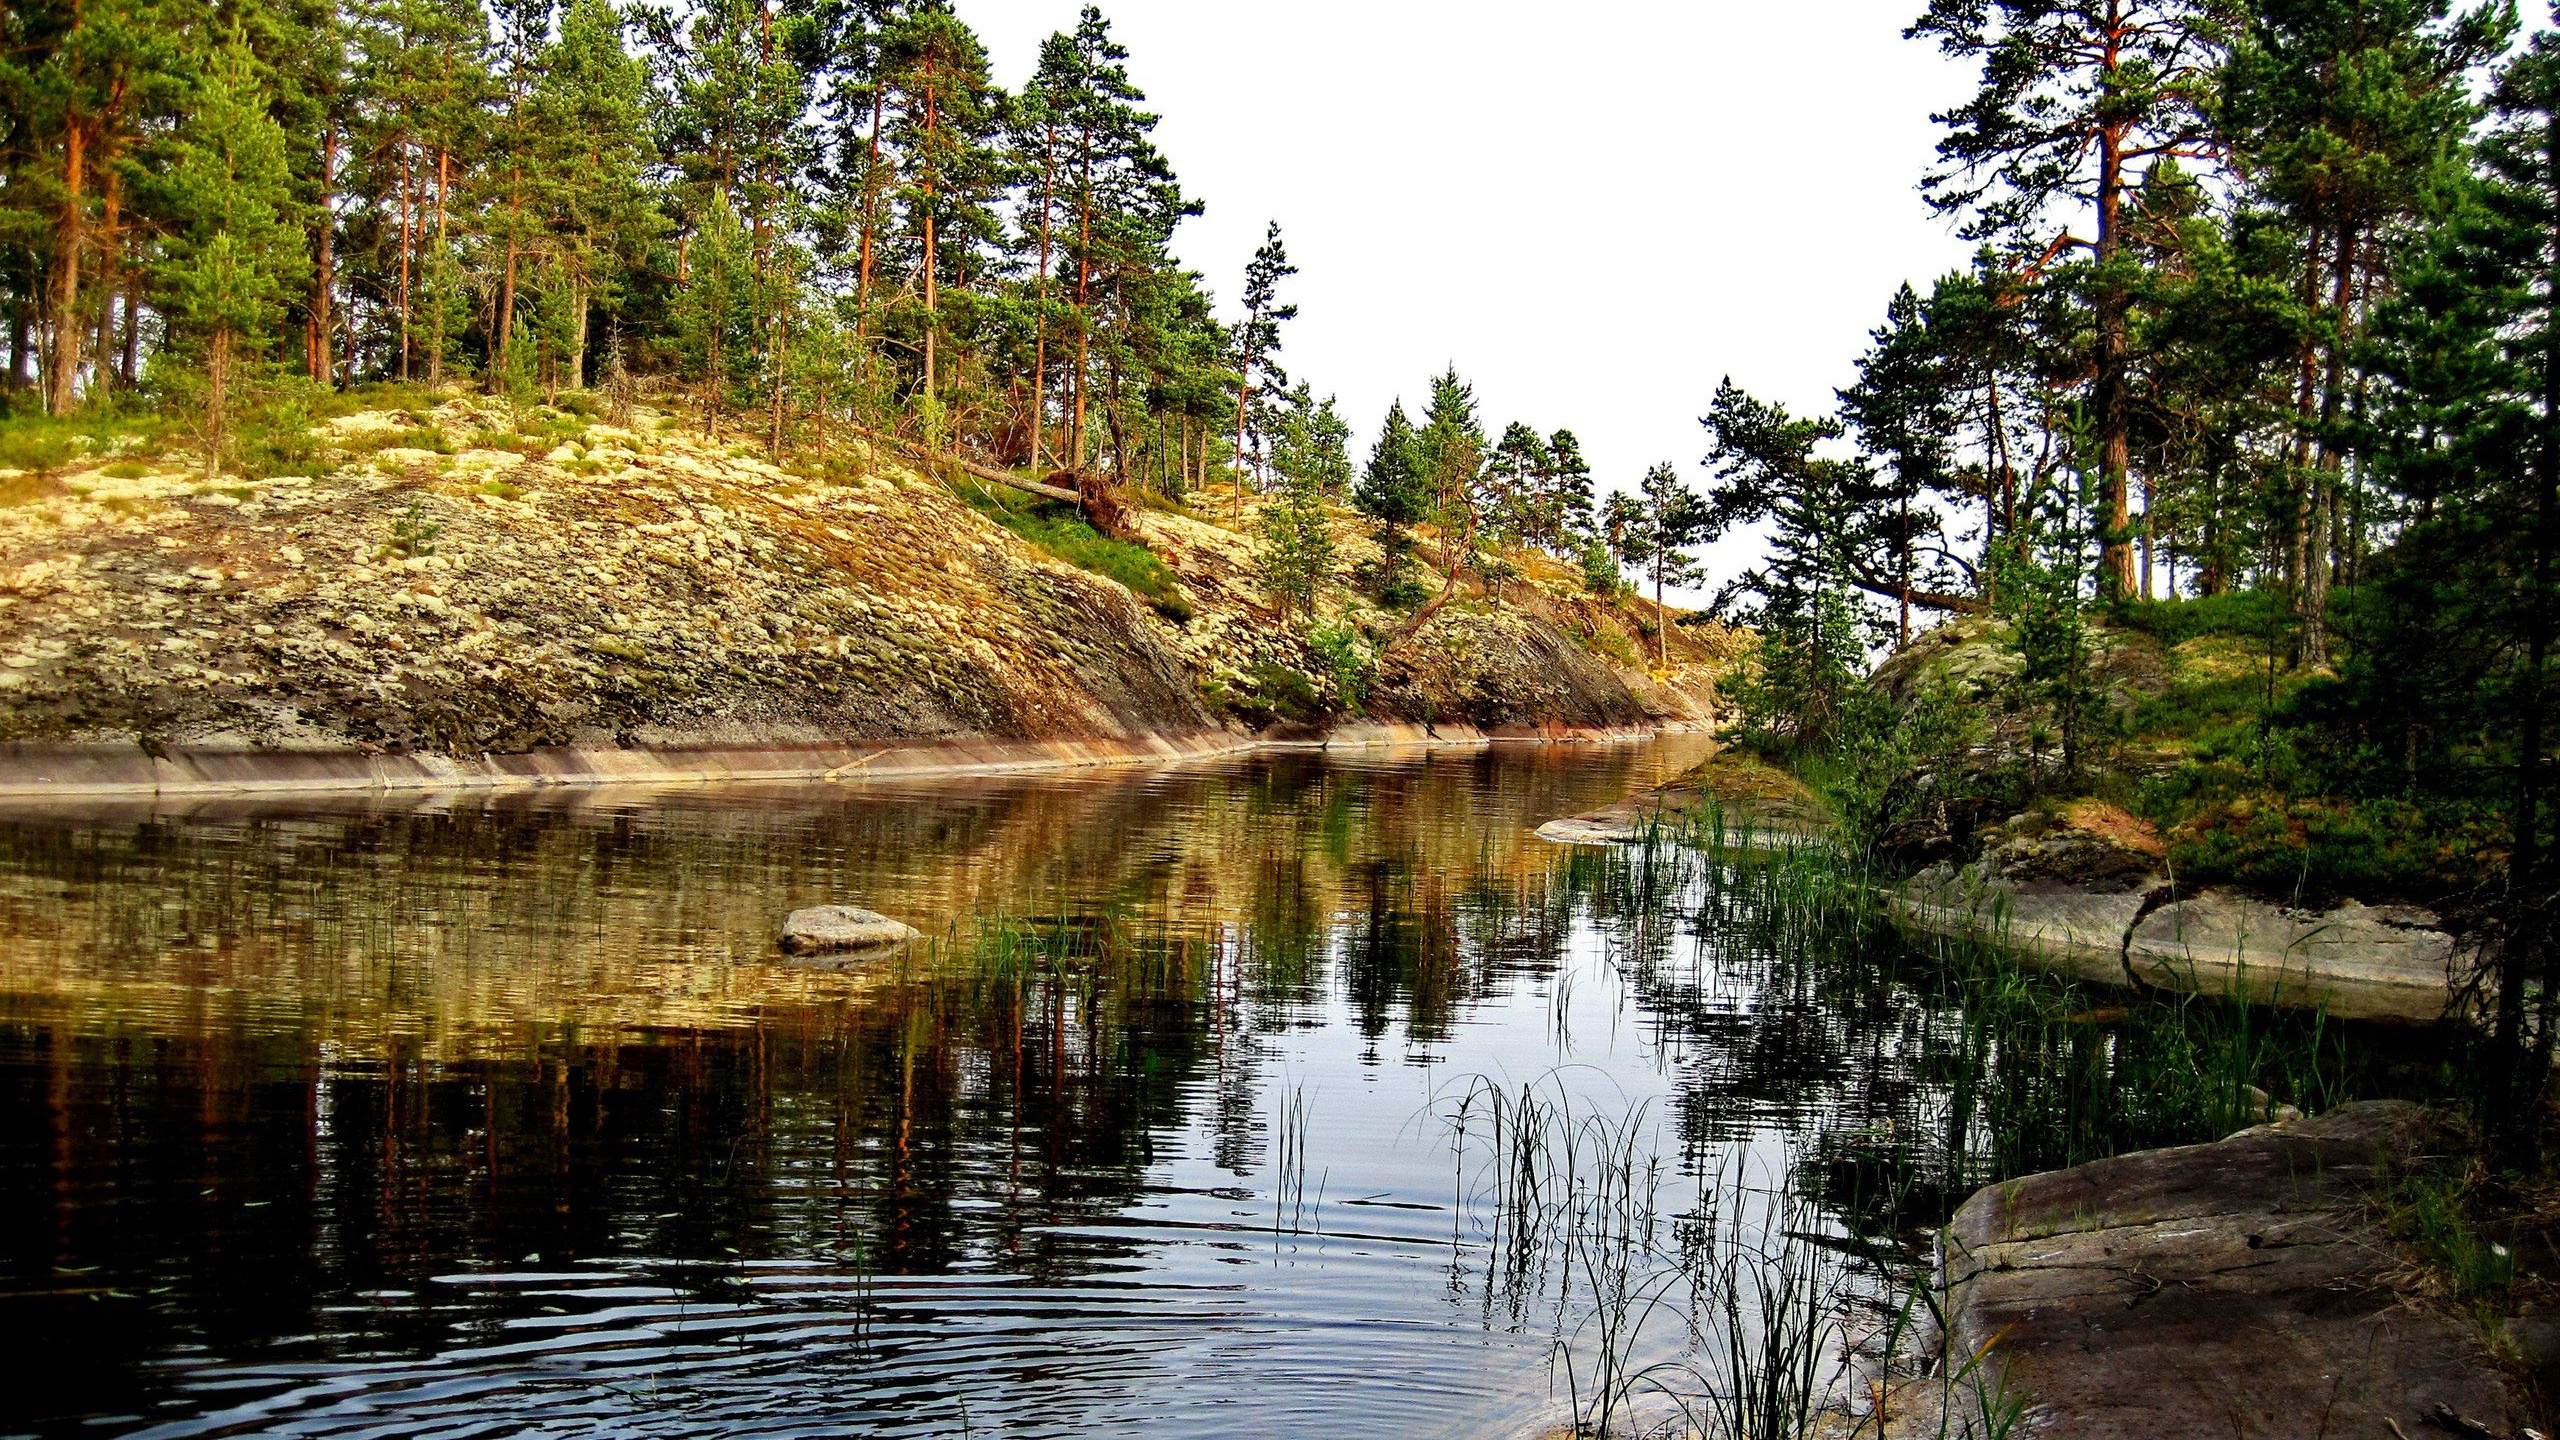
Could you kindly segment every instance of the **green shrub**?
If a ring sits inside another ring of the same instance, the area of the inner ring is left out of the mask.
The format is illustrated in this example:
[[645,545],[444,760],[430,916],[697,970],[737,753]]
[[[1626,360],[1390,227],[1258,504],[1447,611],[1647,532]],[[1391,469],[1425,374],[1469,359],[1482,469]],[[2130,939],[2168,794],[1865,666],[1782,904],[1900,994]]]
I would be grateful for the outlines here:
[[2112,623],[2154,636],[2165,646],[2172,647],[2206,635],[2234,635],[2263,638],[2272,632],[2282,634],[2289,630],[2294,620],[2284,599],[2270,593],[2252,590],[2229,592],[2211,597],[2160,601],[2129,600],[2112,606],[2107,617]]
[[2499,863],[2504,847],[2503,831],[2492,815],[2395,799],[2300,798],[2262,790],[2199,805],[2166,833],[2168,861],[2183,882],[2231,882],[2276,896],[2299,896],[2304,903],[2323,904],[2346,898],[2431,897],[2456,891]]
[[1307,633],[1308,644],[1325,663],[1332,677],[1337,698],[1344,707],[1355,715],[1363,711],[1374,677],[1376,656],[1354,626],[1315,625]]

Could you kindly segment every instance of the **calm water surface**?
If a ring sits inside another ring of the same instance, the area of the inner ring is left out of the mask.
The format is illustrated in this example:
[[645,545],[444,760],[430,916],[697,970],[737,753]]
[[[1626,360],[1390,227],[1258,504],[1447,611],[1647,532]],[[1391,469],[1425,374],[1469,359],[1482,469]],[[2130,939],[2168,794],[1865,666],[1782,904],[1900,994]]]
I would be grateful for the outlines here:
[[[1695,763],[1692,742],[1341,759],[1296,754],[1185,768],[897,785],[22,813],[0,819],[0,1329],[12,1338],[0,1434],[1511,1436],[1561,1419],[1549,1355],[1577,1319],[1486,1281],[1486,1226],[1449,1117],[1477,1076],[1640,1117],[1664,1158],[1668,1204],[1694,1203],[1698,1174],[1874,1104],[1892,1028],[1720,960],[1612,855],[1536,843],[1535,824],[1612,801]],[[786,963],[772,943],[787,910],[850,900],[906,917],[934,938],[898,962]]]

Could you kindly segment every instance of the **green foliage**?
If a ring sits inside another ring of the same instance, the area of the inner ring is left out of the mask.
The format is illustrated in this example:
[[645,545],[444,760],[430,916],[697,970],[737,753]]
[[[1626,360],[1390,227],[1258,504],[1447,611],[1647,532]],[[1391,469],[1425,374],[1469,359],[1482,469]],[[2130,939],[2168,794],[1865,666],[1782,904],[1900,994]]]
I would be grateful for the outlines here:
[[2434,898],[2458,894],[2502,859],[2506,832],[2496,813],[2393,798],[2302,797],[2269,790],[2242,791],[2189,802],[2184,818],[2167,831],[2168,863],[2189,884],[2233,883],[2307,904],[2326,905],[2347,899]]
[[442,532],[442,526],[426,518],[422,501],[413,500],[402,514],[394,518],[390,526],[388,542],[381,551],[381,555],[413,558],[431,555]]
[[1985,736],[1984,718],[1975,698],[1943,685],[1923,689],[1907,707],[1874,685],[1857,685],[1848,690],[1834,742],[1834,760],[1825,790],[1833,804],[1842,836],[1872,856],[1922,853],[1950,830],[1949,809],[1965,800],[1962,761]]
[[2484,1317],[2494,1316],[2519,1278],[2516,1258],[2510,1246],[2489,1237],[2480,1223],[2482,1177],[2476,1168],[2443,1164],[2400,1175],[2387,1193],[2387,1222],[2391,1233],[2409,1243],[2431,1270],[2454,1302]]
[[2021,525],[2004,537],[1993,564],[1993,593],[2008,624],[2005,638],[2021,662],[2006,688],[2008,706],[2030,718],[2030,756],[2040,760],[2047,749],[2058,750],[2061,782],[2067,787],[2079,783],[2090,744],[2098,738],[2103,696],[2095,674],[2087,608],[2092,572],[2085,517],[2092,494],[2080,473],[2064,469],[2052,486],[2030,496]]
[[1277,604],[1284,618],[1293,611],[1312,616],[1318,600],[1334,573],[1336,549],[1319,479],[1312,475],[1287,475],[1282,492],[1261,514],[1262,543],[1256,562],[1261,585]]
[[1356,715],[1362,713],[1374,681],[1378,654],[1356,627],[1347,624],[1311,626],[1306,635],[1307,643],[1324,664],[1332,680],[1335,697],[1345,710]]
[[1587,592],[1600,599],[1614,599],[1624,593],[1626,586],[1617,558],[1606,539],[1596,533],[1583,537],[1576,554],[1581,580]]
[[2207,636],[2232,636],[2260,640],[2290,635],[2295,619],[2280,596],[2254,588],[2200,597],[2159,601],[2122,601],[2109,606],[2104,614],[2111,623],[2152,636],[2171,648]]
[[1432,500],[1428,464],[1416,432],[1399,401],[1390,407],[1353,497],[1356,507],[1375,521],[1382,558],[1368,581],[1373,595],[1388,608],[1404,608],[1419,602],[1425,593],[1409,572],[1413,545],[1411,528],[1429,513]]
[[1187,624],[1195,614],[1170,567],[1142,544],[1105,537],[1066,507],[1047,502],[1016,504],[1008,497],[999,500],[983,491],[967,492],[971,504],[1004,528],[1068,564],[1119,582],[1164,618],[1176,624]]

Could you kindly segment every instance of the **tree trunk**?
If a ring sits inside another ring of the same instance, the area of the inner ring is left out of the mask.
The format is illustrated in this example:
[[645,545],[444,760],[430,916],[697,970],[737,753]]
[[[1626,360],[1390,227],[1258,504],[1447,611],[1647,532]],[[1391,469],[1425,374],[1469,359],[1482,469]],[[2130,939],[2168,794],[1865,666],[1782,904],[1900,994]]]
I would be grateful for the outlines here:
[[[2293,591],[2296,610],[2302,609],[2302,593],[2308,568],[2309,501],[2318,390],[2318,358],[2316,340],[2307,330],[2297,355],[2296,433],[2292,450],[2291,503],[2286,519],[2283,560],[2284,581]],[[2304,267],[2299,300],[2305,316],[2316,311],[2325,240],[2323,229],[2315,224],[2306,237]]]
[[[924,341],[923,380],[928,439],[937,448],[941,443],[941,417],[938,405],[937,372],[939,322],[938,305],[938,259],[935,208],[939,167],[928,167],[925,176],[923,216],[923,285],[926,320]],[[931,151],[938,126],[938,106],[933,82],[934,72],[929,60],[925,93],[927,151]]]
[[206,460],[206,475],[208,480],[219,476],[226,439],[228,384],[233,337],[227,326],[216,330],[212,338],[207,367],[208,437]]
[[77,376],[84,347],[80,343],[77,311],[80,287],[80,252],[86,237],[84,194],[87,182],[88,125],[76,116],[67,117],[61,201],[55,216],[48,293],[48,320],[52,332],[47,365],[46,409],[55,415],[67,414],[75,404]]
[[[448,238],[448,205],[451,159],[449,150],[440,146],[437,153],[437,174],[435,208],[435,242],[439,264],[449,257]],[[441,369],[445,348],[445,307],[439,295],[430,330],[429,382],[431,386],[441,384]]]
[[121,337],[120,366],[122,384],[130,390],[139,384],[139,354],[142,317],[142,282],[139,274],[129,274],[125,284],[124,323]]
[[2321,401],[2321,461],[2307,493],[2302,600],[2303,656],[2306,665],[2323,666],[2330,660],[2326,609],[2334,571],[2333,548],[2342,453],[2334,438],[2343,396],[2347,349],[2352,341],[2350,308],[2358,238],[2355,225],[2343,222],[2338,229],[2331,303],[2332,330],[2329,360]]
[[333,343],[335,335],[332,301],[334,282],[334,205],[340,136],[333,126],[324,140],[321,207],[317,222],[319,229],[310,322],[314,339],[311,377],[320,384],[332,384],[336,378]]
[[586,387],[585,374],[590,331],[589,298],[583,272],[574,275],[570,281],[572,314],[571,351],[566,361],[570,388],[581,389]]
[[103,145],[101,151],[102,209],[98,238],[100,262],[96,288],[102,296],[93,349],[93,388],[102,395],[109,389],[109,379],[114,373],[116,346],[116,300],[122,285],[120,277],[121,243],[121,176]]
[[1233,461],[1234,498],[1232,514],[1240,523],[1241,517],[1241,503],[1245,486],[1244,441],[1246,428],[1247,408],[1252,390],[1250,379],[1252,356],[1248,350],[1245,354],[1242,373],[1247,377],[1240,385],[1238,402]]
[[[2129,399],[2127,386],[2128,304],[2113,267],[2119,252],[2123,173],[2120,132],[2110,124],[2099,131],[2098,234],[2096,245],[2097,283],[2095,289],[2097,354],[2094,400],[2100,473],[2100,511],[2102,518],[2100,588],[2106,598],[2119,598],[2131,592],[2133,581],[2132,551],[2128,543]],[[2113,91],[2112,77],[2104,88]]]
[[397,271],[397,299],[398,377],[404,384],[411,379],[411,343],[413,308],[411,290],[412,256],[415,242],[413,174],[413,154],[405,136],[400,142],[399,205],[400,238]]
[[1049,324],[1046,306],[1051,257],[1055,172],[1055,127],[1044,127],[1042,194],[1039,217],[1038,265],[1034,286],[1035,326],[1035,349],[1032,400],[1031,467],[1036,471],[1042,468],[1045,436],[1046,352]]
[[491,348],[492,370],[500,373],[489,377],[498,381],[512,359],[513,323],[516,302],[518,245],[515,230],[511,224],[505,245]]

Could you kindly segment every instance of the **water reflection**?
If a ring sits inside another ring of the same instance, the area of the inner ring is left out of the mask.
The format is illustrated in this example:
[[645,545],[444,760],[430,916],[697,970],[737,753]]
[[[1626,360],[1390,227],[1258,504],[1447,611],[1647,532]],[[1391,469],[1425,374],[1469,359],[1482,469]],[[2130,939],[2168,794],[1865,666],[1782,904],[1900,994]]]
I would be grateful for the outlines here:
[[[1305,755],[1194,769],[844,790],[514,797],[413,805],[257,806],[18,816],[0,829],[0,1136],[9,1288],[0,1310],[25,1362],[0,1414],[10,1430],[205,1433],[469,1430],[499,1416],[592,1431],[960,1433],[1066,1433],[1105,1424],[1160,1433],[1500,1433],[1535,1415],[1546,1382],[1538,1339],[1453,1323],[1444,1147],[1420,1133],[1438,1066],[1534,1073],[1568,1052],[1623,1089],[1660,1087],[1655,1045],[1622,1025],[1593,917],[1559,874],[1590,859],[1528,840],[1537,821],[1606,803],[1691,762],[1694,745],[1329,762]],[[915,920],[935,944],[893,965],[797,967],[771,953],[774,922],[793,905],[850,897]],[[1275,1240],[1269,1126],[1290,1096],[1314,1117],[1303,1187],[1328,1224]]]

